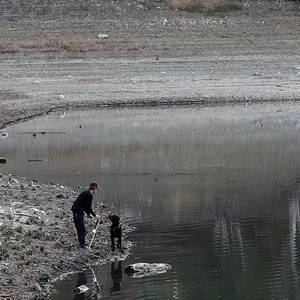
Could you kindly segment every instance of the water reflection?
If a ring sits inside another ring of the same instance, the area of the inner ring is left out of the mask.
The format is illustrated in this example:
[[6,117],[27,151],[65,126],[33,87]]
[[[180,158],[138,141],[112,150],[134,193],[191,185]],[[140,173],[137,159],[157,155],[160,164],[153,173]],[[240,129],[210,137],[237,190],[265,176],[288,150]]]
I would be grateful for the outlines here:
[[[74,188],[85,185],[96,178],[102,185],[102,194],[97,195],[95,206],[105,198],[124,152],[126,156],[108,201],[109,205],[117,203],[113,210],[138,229],[129,236],[136,244],[131,257],[124,264],[139,262],[164,262],[173,265],[172,272],[155,277],[137,280],[123,276],[121,263],[115,262],[94,271],[103,286],[101,292],[102,298],[150,300],[156,299],[199,299],[199,295],[204,299],[297,299],[299,294],[299,264],[298,260],[299,230],[299,165],[298,152],[300,141],[298,137],[300,109],[297,104],[280,103],[275,105],[197,108],[100,110],[65,112],[64,118],[57,114],[8,128],[8,138],[0,141],[3,154],[7,159],[7,163],[1,167],[5,172],[70,185]],[[71,299],[61,292],[71,284],[65,281],[53,299]],[[46,132],[35,137],[20,132]],[[47,134],[47,132],[67,132],[65,134]],[[29,163],[29,159],[44,160]],[[77,279],[72,280],[72,292]],[[92,299],[91,294],[87,293],[85,298]],[[94,276],[88,272],[88,280]]]
[[[87,284],[87,279],[86,272],[84,271],[82,272],[78,272],[77,277],[77,281],[76,288]],[[75,293],[74,300],[82,300],[86,299],[86,292],[78,292],[80,293]]]
[[295,184],[297,185],[293,185],[291,191],[289,195],[289,234],[290,232],[289,240],[289,244],[290,266],[292,271],[293,277],[294,288],[296,288],[296,293],[299,294],[299,271],[297,267],[298,261],[298,245],[300,225],[300,211],[299,207],[300,195],[300,184]]
[[120,261],[118,262],[112,262],[111,265],[111,277],[113,285],[112,286],[110,289],[111,295],[112,295],[116,292],[122,291],[121,290],[123,278],[122,262]]
[[103,295],[103,290],[99,283],[93,268],[88,269],[91,273],[93,277],[92,276],[92,281],[93,285],[88,281],[88,277],[86,274],[87,271],[85,270],[77,273],[77,280],[76,285],[73,291],[74,291],[74,300],[98,299],[102,299]]

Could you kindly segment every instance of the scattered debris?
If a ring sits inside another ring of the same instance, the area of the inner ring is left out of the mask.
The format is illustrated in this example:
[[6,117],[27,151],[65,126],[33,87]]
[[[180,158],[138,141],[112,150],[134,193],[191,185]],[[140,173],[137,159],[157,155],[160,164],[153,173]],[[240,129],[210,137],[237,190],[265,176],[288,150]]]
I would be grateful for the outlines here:
[[28,162],[43,162],[48,160],[42,159],[29,159]]

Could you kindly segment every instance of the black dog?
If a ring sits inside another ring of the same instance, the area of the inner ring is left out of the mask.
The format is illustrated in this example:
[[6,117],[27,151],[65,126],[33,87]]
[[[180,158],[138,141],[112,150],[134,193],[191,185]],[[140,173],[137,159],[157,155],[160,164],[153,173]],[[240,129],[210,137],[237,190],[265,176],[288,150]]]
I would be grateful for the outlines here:
[[109,215],[109,219],[111,220],[112,224],[110,228],[111,246],[112,251],[115,251],[115,238],[119,239],[118,240],[117,245],[117,250],[118,248],[120,252],[121,250],[121,244],[122,232],[122,228],[120,224],[120,218],[116,215]]

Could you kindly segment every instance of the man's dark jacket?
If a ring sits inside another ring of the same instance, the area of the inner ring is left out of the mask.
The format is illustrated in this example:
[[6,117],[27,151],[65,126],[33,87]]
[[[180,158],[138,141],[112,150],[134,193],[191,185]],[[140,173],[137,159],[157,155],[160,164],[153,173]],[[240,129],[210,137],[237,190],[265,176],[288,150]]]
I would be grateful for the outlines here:
[[88,216],[91,215],[94,217],[96,216],[96,215],[92,209],[92,202],[93,196],[89,189],[85,191],[81,192],[74,203],[71,209],[74,212],[72,213],[83,215],[85,211]]

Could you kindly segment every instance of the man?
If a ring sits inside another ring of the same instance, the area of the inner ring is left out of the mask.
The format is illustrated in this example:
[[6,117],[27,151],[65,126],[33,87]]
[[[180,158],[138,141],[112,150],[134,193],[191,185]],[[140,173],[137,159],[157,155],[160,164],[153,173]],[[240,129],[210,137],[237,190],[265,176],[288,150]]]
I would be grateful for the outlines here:
[[73,205],[71,209],[73,213],[73,218],[75,226],[77,231],[79,246],[80,249],[89,250],[89,247],[85,245],[85,240],[86,232],[84,220],[84,211],[88,216],[89,218],[93,219],[95,218],[100,219],[100,216],[95,214],[92,208],[92,204],[93,194],[97,194],[95,193],[100,189],[98,184],[97,182],[93,182],[89,184],[89,189],[80,193]]

